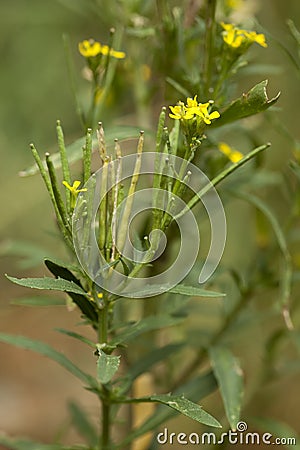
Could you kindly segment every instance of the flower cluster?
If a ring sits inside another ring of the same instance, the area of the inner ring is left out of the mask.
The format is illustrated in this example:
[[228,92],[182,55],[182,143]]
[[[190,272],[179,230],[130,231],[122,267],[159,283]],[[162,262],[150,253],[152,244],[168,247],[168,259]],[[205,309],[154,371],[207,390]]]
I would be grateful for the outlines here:
[[268,47],[265,39],[265,35],[261,33],[259,34],[254,31],[249,31],[237,28],[232,24],[227,24],[221,21],[221,25],[224,29],[223,34],[223,39],[226,44],[231,48],[236,49],[241,49],[239,48],[247,49],[252,43],[256,42],[263,47]]
[[126,54],[125,53],[121,51],[117,51],[111,48],[107,45],[103,45],[99,42],[92,40],[94,39],[88,39],[90,40],[85,40],[79,43],[78,47],[80,54],[86,58],[89,58],[94,57],[99,55],[103,55],[105,56],[109,54],[111,56],[118,59],[122,59],[125,58]]
[[202,104],[197,102],[197,95],[193,98],[187,98],[186,106],[181,100],[176,106],[170,106],[171,114],[170,112],[169,116],[174,119],[181,119],[190,120],[197,117],[207,125],[211,124],[211,121],[220,117],[220,115],[218,111],[209,112],[209,108],[210,108],[213,102],[211,101]]

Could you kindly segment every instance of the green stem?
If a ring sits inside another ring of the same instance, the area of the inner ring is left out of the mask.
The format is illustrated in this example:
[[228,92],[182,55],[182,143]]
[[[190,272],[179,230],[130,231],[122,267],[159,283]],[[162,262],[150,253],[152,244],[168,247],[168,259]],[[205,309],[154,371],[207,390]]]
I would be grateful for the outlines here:
[[122,215],[121,224],[118,236],[117,243],[117,247],[120,253],[122,253],[123,248],[125,244],[126,238],[128,231],[129,222],[134,198],[134,195],[138,181],[140,173],[141,161],[141,157],[143,149],[144,139],[144,133],[145,132],[141,131],[137,149],[136,161],[135,163],[134,172],[132,176],[130,185],[127,197],[125,202],[124,211]]
[[[60,155],[61,162],[62,166],[63,178],[67,183],[71,184],[71,178],[69,165],[66,150],[63,131],[61,125],[60,120],[57,120],[57,125],[56,127],[58,144]],[[67,188],[65,191],[66,205],[66,207],[69,214],[71,211],[71,194],[70,192]]]
[[67,213],[66,209],[64,204],[59,190],[56,176],[54,166],[50,158],[50,154],[46,152],[45,156],[46,158],[46,162],[51,183],[54,197],[57,207],[58,210],[63,222],[65,227],[68,231],[69,225]]
[[[109,63],[106,68],[104,77],[101,88],[102,89],[100,101],[95,105],[95,109],[94,114],[95,119],[99,118],[102,113],[102,110],[108,95],[111,91],[111,87],[113,82],[118,63],[118,59],[112,58],[111,59],[108,54],[109,61],[108,59]],[[120,48],[121,43],[124,30],[122,26],[119,26],[113,34],[112,47],[117,50]]]
[[[99,450],[110,450],[110,406],[106,401],[102,401],[102,432]],[[105,391],[106,389],[107,388],[103,387]]]
[[207,0],[206,28],[205,45],[205,54],[204,67],[205,87],[206,95],[209,96],[211,86],[211,82],[213,59],[214,54],[213,49],[213,42],[215,30],[215,15],[217,0]]
[[[100,436],[99,445],[99,450],[110,450],[110,429],[111,425],[110,418],[110,402],[111,404],[110,395],[110,391],[107,385],[102,385],[102,390],[101,403],[102,411],[101,424],[102,432]],[[98,340],[100,344],[106,344],[108,339],[108,326],[109,302],[107,298],[107,294],[104,292],[102,301],[103,303],[103,308],[99,309],[98,318]]]
[[218,175],[195,195],[187,204],[185,208],[176,216],[172,220],[177,220],[185,214],[189,210],[193,208],[201,199],[212,187],[217,185],[221,182],[240,167],[250,160],[258,154],[268,148],[272,144],[268,143],[256,148],[250,152],[243,158],[239,161],[237,163],[233,164],[223,171]]
[[32,153],[44,182],[48,192],[55,211],[56,216],[59,227],[61,231],[66,242],[73,252],[73,246],[72,241],[69,230],[66,228],[58,208],[53,191],[49,175],[46,170],[42,161],[34,145],[32,143],[30,146]]
[[85,145],[83,149],[83,185],[87,182],[90,177],[91,173],[91,167],[92,147],[92,129],[88,127],[86,135],[86,141]]
[[73,96],[77,114],[78,114],[81,125],[84,130],[86,126],[85,119],[77,93],[78,92],[75,80],[75,73],[74,66],[71,54],[70,45],[70,40],[68,35],[64,34],[63,37],[63,41],[66,58],[68,73],[69,78],[70,82],[71,91]]

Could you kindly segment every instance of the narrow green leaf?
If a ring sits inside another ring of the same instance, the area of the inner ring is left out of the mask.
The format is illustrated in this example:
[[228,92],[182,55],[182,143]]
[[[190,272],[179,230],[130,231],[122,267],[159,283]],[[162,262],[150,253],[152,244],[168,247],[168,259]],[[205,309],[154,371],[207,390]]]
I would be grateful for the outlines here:
[[187,399],[183,396],[174,396],[166,394],[167,395],[154,395],[149,397],[151,401],[158,402],[170,407],[171,408],[190,418],[208,426],[222,428],[221,424],[212,416],[208,413],[202,409],[202,407],[195,403]]
[[127,27],[126,30],[126,34],[130,36],[132,36],[136,38],[141,39],[149,37],[155,36],[156,32],[155,28],[151,27],[143,27],[139,28],[133,27]]
[[280,92],[273,98],[271,99],[268,98],[266,88],[269,80],[264,80],[253,87],[248,93],[244,94],[239,98],[231,103],[231,104],[226,110],[222,112],[221,117],[210,126],[215,127],[221,126],[234,121],[256,114],[265,110],[275,104],[279,98]]
[[[85,115],[82,109],[81,102],[80,103],[78,92],[79,92],[76,81],[75,72],[74,62],[72,57],[71,48],[71,44],[69,35],[64,33],[62,37],[63,37],[63,41],[65,57],[67,66],[69,86],[70,86],[76,111],[78,115],[83,130],[85,130],[86,125],[85,122]],[[61,2],[65,3],[63,0]]]
[[168,291],[171,293],[179,294],[189,296],[210,297],[221,297],[226,296],[226,294],[207,290],[193,286],[188,286],[181,284],[179,284]]
[[287,24],[291,32],[291,33],[295,40],[298,46],[300,47],[300,33],[298,29],[297,29],[293,20],[289,19],[287,20]]
[[290,160],[288,164],[289,166],[296,176],[298,180],[299,182],[300,180],[300,168],[299,163],[295,162],[297,161]]
[[280,305],[282,308],[283,317],[285,321],[286,325],[289,330],[293,330],[293,324],[291,320],[289,309],[289,305],[292,281],[292,262],[291,257],[286,240],[285,235],[277,219],[269,207],[259,198],[252,194],[243,192],[232,192],[232,194],[252,204],[263,213],[268,220],[273,230],[284,259],[284,265],[282,269],[282,273],[280,279],[281,292]]
[[76,402],[72,401],[68,404],[70,413],[72,418],[72,422],[74,426],[78,432],[87,442],[92,448],[96,447],[98,440],[98,436],[96,431],[93,425],[88,418],[88,414],[84,411],[82,409]]
[[110,344],[114,346],[122,344],[129,341],[143,333],[150,331],[175,325],[182,322],[183,318],[176,318],[171,316],[165,315],[161,315],[159,316],[149,316],[143,319],[138,322],[131,324],[122,331],[110,341]]
[[213,370],[218,382],[225,409],[226,415],[232,430],[236,430],[236,426],[240,417],[241,406],[243,394],[243,373],[238,360],[234,356],[229,349],[222,347],[212,347],[209,351],[211,361]]
[[46,356],[56,362],[82,381],[88,385],[93,387],[97,385],[96,381],[90,375],[85,373],[75,365],[64,355],[45,343],[22,336],[5,334],[6,333],[0,333],[0,342],[7,343],[24,349],[33,351]]
[[7,278],[14,283],[25,287],[44,290],[55,290],[59,291],[77,293],[77,294],[86,295],[85,291],[80,287],[72,281],[67,281],[63,279],[59,278],[55,279],[46,277],[42,278],[23,278],[19,279],[6,275]]
[[[61,260],[54,257],[43,257],[43,260],[47,268],[55,275],[52,271],[52,269],[60,268],[62,269],[63,268],[81,275],[82,273],[82,269],[77,265],[67,262]],[[69,281],[73,281],[77,283],[76,284],[80,285],[80,281],[73,275],[75,279],[69,279],[68,277],[64,276],[61,273],[60,277],[65,279]]]
[[180,84],[170,77],[167,77],[166,79],[167,83],[169,83],[176,91],[182,95],[187,98],[192,96],[189,92],[188,90],[187,90]]
[[87,338],[75,332],[61,328],[55,328],[55,330],[62,334],[64,334],[68,336],[78,340],[88,345],[92,348],[95,349],[97,345]]
[[[151,296],[160,295],[166,293],[171,293],[184,295],[188,296],[211,297],[220,297],[225,296],[225,294],[207,290],[196,286],[187,286],[182,284],[172,287],[166,283],[161,285],[147,285],[141,290],[134,293],[136,298],[144,299],[145,296],[149,297]],[[126,294],[125,292],[124,296],[125,298]]]
[[[163,406],[158,406],[150,417],[136,429],[129,433],[123,442],[117,446],[119,449],[123,449],[128,443],[150,431],[157,429],[162,424],[164,424],[179,413],[178,411],[172,408],[166,408]],[[212,393],[216,389],[217,385],[213,372],[208,372],[197,377],[183,384],[176,392],[178,395],[183,393],[188,396],[194,399],[194,401],[199,401]]]
[[98,380],[103,384],[109,383],[117,371],[119,367],[120,363],[120,356],[108,355],[105,353],[99,348],[98,350],[99,352],[99,357],[97,361],[97,370]]
[[[97,307],[95,303],[85,296],[74,292],[67,291],[68,294],[81,311],[92,323],[96,324],[98,320],[98,314]],[[45,264],[52,274],[57,278],[62,278],[67,281],[79,286],[83,290],[82,286],[80,282],[69,269],[70,266],[66,265],[62,265],[58,264],[52,260],[46,259]]]
[[271,144],[267,143],[252,150],[240,160],[238,162],[231,165],[220,173],[214,178],[206,185],[194,196],[192,198],[179,214],[172,219],[176,220],[183,216],[186,212],[193,208],[197,204],[198,204],[203,196],[210,190],[212,186],[217,186],[229,176],[253,158],[255,157],[263,151],[267,149]]
[[27,306],[32,306],[30,307],[37,306],[64,306],[66,305],[66,301],[64,299],[50,296],[49,297],[41,296],[31,296],[29,297],[25,297],[14,299],[10,302],[10,303],[14,305]]

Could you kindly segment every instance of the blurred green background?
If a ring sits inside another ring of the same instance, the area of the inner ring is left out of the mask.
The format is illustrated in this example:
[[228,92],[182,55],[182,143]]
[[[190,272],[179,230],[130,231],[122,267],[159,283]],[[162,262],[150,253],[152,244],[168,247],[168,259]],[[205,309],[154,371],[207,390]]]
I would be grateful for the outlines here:
[[[63,32],[69,35],[75,65],[79,74],[78,79],[80,95],[84,96],[88,84],[79,77],[84,63],[77,51],[77,43],[84,38],[93,37],[107,43],[110,27],[119,25],[111,22],[115,14],[108,15],[113,3],[107,0],[55,0],[51,1],[29,0],[1,1],[0,27],[1,76],[0,89],[0,143],[1,161],[0,194],[3,207],[0,220],[1,252],[0,307],[0,330],[22,334],[49,342],[75,360],[93,368],[93,358],[82,351],[79,343],[76,347],[68,339],[57,335],[52,328],[74,326],[79,318],[76,312],[69,312],[63,308],[33,309],[9,305],[10,300],[28,292],[12,285],[4,277],[4,273],[16,276],[45,275],[46,269],[26,269],[18,264],[18,257],[5,255],[5,251],[14,239],[30,241],[45,247],[49,253],[61,256],[63,252],[56,240],[52,213],[46,192],[39,177],[20,178],[17,173],[33,163],[28,144],[33,141],[40,152],[56,150],[55,122],[59,118],[62,122],[68,144],[81,136],[80,123],[76,115],[69,82],[62,39]],[[41,357],[6,346],[0,345],[0,430],[13,435],[26,434],[33,438],[49,441],[69,423],[65,401],[75,396],[93,415],[98,408],[89,395],[81,392],[81,387],[59,368]],[[256,11],[259,23],[275,40],[270,39],[267,51],[255,50],[253,54],[258,61],[278,67],[269,73],[245,77],[241,85],[246,89],[268,77],[270,98],[280,90],[282,94],[278,106],[277,119],[295,139],[299,138],[299,105],[300,91],[299,74],[280,44],[296,55],[295,44],[288,31],[286,20],[291,17],[300,28],[300,4],[298,0],[245,0],[245,4]],[[299,371],[286,377],[260,394],[260,415],[268,415],[286,422],[299,432],[300,416],[298,402],[300,393]],[[252,233],[247,214],[241,219],[240,212],[233,203],[227,210],[229,233],[225,259],[233,264],[246,258],[251,249],[246,247],[244,241]],[[288,174],[284,167],[293,150],[290,139],[270,123],[270,127],[260,126],[261,141],[272,141],[272,150],[267,153],[267,166],[279,173]],[[247,341],[243,340],[246,370],[249,370],[249,389],[263,357],[264,338],[255,326],[247,336]],[[116,116],[122,123],[139,124],[138,110],[120,110],[115,105]],[[284,192],[273,192],[270,201],[279,217],[287,213]],[[213,411],[208,402],[215,401],[215,415],[223,411],[216,396],[205,403],[206,409]],[[129,45],[125,38],[122,48],[127,52]],[[272,301],[272,292],[269,299],[261,299],[264,305]],[[68,433],[66,439],[72,442],[72,434]],[[248,408],[255,410],[255,405],[251,404]],[[124,98],[128,88],[124,85]]]

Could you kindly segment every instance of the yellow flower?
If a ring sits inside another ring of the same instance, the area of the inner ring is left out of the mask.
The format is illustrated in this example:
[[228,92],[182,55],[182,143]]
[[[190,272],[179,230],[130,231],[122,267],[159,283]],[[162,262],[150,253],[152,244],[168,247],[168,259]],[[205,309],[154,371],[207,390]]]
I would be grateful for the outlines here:
[[194,113],[190,111],[188,111],[188,108],[186,108],[183,102],[179,102],[178,105],[174,106],[170,106],[170,109],[172,113],[169,114],[170,117],[178,120],[179,119],[184,119],[188,120],[194,117]]
[[192,99],[193,98],[187,98],[187,108],[197,107],[198,106],[197,99],[197,95],[194,95],[196,96]]
[[87,188],[78,189],[81,183],[81,182],[77,180],[73,182],[73,183],[72,187],[68,182],[64,180],[62,183],[71,193],[71,209],[74,209],[76,202],[77,197],[80,192],[83,192],[87,191]]
[[213,119],[216,119],[220,117],[220,115],[218,111],[214,111],[211,113],[208,112],[208,107],[209,103],[201,104],[201,102],[197,108],[194,108],[194,114],[195,114],[201,118],[202,118],[205,123],[209,125]]
[[218,145],[218,147],[219,151],[223,153],[224,155],[228,157],[228,158],[231,162],[236,163],[242,159],[243,158],[243,154],[237,150],[233,148],[232,149],[229,145],[224,142],[220,142]]
[[87,58],[96,56],[100,54],[101,52],[101,45],[100,43],[93,40],[94,39],[88,39],[90,40],[85,40],[79,43],[78,46],[79,51],[81,55]]
[[72,187],[68,182],[64,181],[62,183],[71,193],[72,195],[77,196],[78,194],[78,193],[87,191],[87,189],[86,188],[78,189],[81,183],[80,181],[76,180],[75,182],[74,180]]
[[262,46],[262,47],[267,47],[266,39],[265,41],[265,36],[263,33],[257,34],[256,32],[252,31],[247,33],[248,38],[253,42],[255,42]]
[[103,45],[101,48],[101,54],[106,56],[106,55],[110,54],[109,55],[117,59],[121,59],[125,58],[126,54],[124,52],[120,51],[116,51],[108,46],[107,45]]
[[224,29],[223,34],[223,40],[229,47],[234,48],[244,47],[246,50],[252,43],[256,42],[263,47],[268,47],[263,33],[258,34],[254,31],[249,31],[237,28],[232,24],[227,24],[221,21],[221,25]]
[[186,105],[182,102],[178,102],[178,105],[174,106],[170,106],[171,113],[168,115],[172,118],[177,119],[183,119],[188,120],[198,117],[207,124],[211,124],[211,120],[221,117],[220,116],[219,112],[215,111],[211,113],[208,112],[208,107],[212,104],[209,102],[203,104],[197,102],[197,95],[195,95],[194,98],[188,97]]
[[100,43],[91,39],[87,40],[85,40],[79,43],[78,45],[79,53],[86,58],[94,57],[100,55],[100,54],[105,56],[109,54],[111,56],[118,59],[122,59],[125,58],[126,54],[124,52],[120,51],[116,51],[108,46],[109,45],[103,45]]

